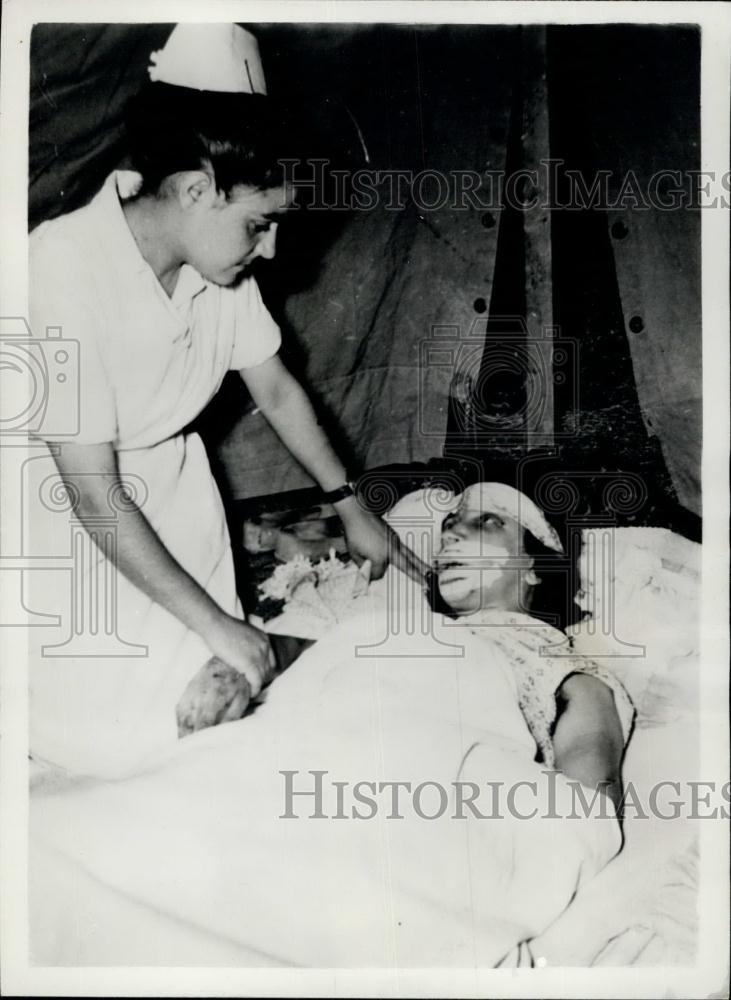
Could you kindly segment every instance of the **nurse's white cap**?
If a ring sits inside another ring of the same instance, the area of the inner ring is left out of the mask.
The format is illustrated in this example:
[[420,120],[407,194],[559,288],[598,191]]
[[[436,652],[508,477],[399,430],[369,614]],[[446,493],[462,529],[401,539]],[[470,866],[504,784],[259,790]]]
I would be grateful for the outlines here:
[[238,25],[230,23],[214,23],[200,24],[180,23],[174,28],[163,49],[150,53],[151,64],[148,70],[151,81],[164,83],[195,90],[233,93],[266,94],[266,87],[257,40],[253,35]]
[[559,553],[563,553],[563,547],[555,530],[548,522],[541,510],[533,501],[520,491],[503,483],[491,482],[481,482],[472,485],[455,498],[455,505],[465,509],[494,513],[507,516],[516,521],[546,547]]

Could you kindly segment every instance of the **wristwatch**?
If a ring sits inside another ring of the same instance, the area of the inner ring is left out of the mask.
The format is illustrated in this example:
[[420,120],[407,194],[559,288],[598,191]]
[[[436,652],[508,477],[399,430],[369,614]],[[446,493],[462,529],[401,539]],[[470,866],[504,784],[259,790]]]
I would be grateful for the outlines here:
[[333,504],[349,497],[355,495],[354,483],[348,482],[342,486],[322,494],[322,500],[324,503]]

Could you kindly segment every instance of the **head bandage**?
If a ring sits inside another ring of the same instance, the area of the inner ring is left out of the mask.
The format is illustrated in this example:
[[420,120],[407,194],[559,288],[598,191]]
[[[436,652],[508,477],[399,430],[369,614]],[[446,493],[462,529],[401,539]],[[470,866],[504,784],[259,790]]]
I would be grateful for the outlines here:
[[203,24],[181,23],[176,26],[162,49],[151,53],[151,64],[148,70],[151,80],[194,90],[233,93],[266,94],[266,86],[256,38],[240,26],[232,23],[213,23]]
[[493,513],[510,517],[527,530],[545,547],[563,554],[563,547],[556,532],[546,519],[539,507],[523,493],[505,484],[493,482],[480,482],[469,487],[455,498],[455,507]]

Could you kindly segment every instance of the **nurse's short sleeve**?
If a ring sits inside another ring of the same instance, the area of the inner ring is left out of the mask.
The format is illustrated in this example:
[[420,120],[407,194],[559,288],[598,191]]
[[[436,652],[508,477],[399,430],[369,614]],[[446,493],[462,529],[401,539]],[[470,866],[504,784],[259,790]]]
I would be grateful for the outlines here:
[[281,346],[281,333],[279,327],[270,314],[263,301],[256,280],[252,277],[246,277],[232,292],[234,299],[234,343],[230,368],[236,370],[255,367],[275,355]]
[[81,444],[95,444],[115,441],[118,435],[114,391],[104,356],[104,314],[95,298],[95,288],[91,270],[84,265],[83,249],[73,241],[57,237],[42,226],[31,236],[29,286],[30,324],[36,344],[34,352],[41,360],[46,406],[40,408],[29,423],[29,429],[34,435],[49,441],[65,441]]

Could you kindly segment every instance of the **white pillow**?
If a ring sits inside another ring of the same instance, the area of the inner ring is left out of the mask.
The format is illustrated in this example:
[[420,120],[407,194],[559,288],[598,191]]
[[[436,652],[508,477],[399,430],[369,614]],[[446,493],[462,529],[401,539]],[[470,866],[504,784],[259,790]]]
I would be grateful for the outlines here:
[[699,656],[700,545],[662,528],[595,528],[582,531],[581,580],[583,594],[579,602],[592,616],[569,629],[574,649],[604,665],[618,676],[632,697],[638,712],[638,725],[661,725],[697,708],[697,687]]

